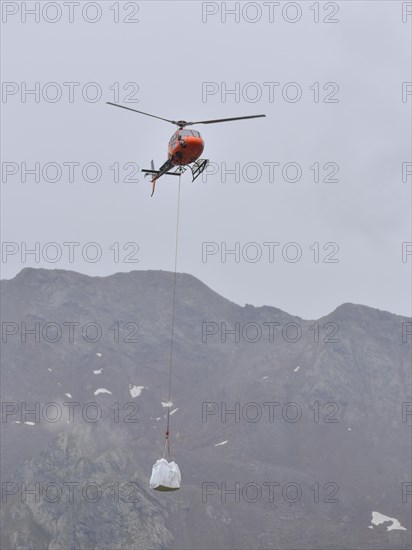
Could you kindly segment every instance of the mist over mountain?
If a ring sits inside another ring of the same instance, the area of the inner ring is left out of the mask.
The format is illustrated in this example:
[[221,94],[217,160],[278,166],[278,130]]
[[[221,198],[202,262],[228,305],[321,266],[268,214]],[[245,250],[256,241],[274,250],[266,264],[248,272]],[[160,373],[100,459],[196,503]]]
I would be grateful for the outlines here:
[[[2,530],[1,549],[85,549],[310,549],[405,549],[411,547],[411,427],[412,423],[411,366],[411,319],[360,305],[346,303],[319,320],[304,320],[272,307],[239,306],[222,297],[189,274],[177,274],[172,378],[171,451],[182,472],[182,489],[170,494],[148,489],[152,465],[161,455],[165,433],[172,324],[173,273],[158,271],[135,271],[103,277],[92,277],[69,271],[25,268],[14,279],[1,281],[2,352],[1,381],[2,419]],[[380,522],[375,512],[394,519]]]

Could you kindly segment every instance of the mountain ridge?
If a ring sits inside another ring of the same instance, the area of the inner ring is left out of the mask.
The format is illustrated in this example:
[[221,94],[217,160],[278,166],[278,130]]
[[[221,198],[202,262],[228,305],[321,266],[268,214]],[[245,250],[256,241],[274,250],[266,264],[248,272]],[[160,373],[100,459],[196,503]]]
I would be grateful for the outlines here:
[[[174,272],[165,270],[132,270],[128,272],[118,272],[107,275],[90,275],[81,273],[74,270],[56,269],[25,267],[13,277],[9,279],[0,279],[0,285],[6,283],[13,281],[25,280],[27,276],[29,281],[33,274],[50,276],[54,274],[59,275],[71,274],[75,277],[97,280],[120,279],[124,277],[133,277],[143,275],[157,274],[168,277],[174,276]],[[313,321],[323,319],[329,317],[337,312],[346,311],[359,308],[385,313],[406,319],[410,317],[371,306],[350,302],[344,302],[328,313],[316,319],[313,318],[305,319],[299,316],[291,314],[274,306],[268,305],[257,306],[247,303],[243,306],[226,298],[201,281],[200,279],[190,273],[182,272],[177,272],[176,275],[196,284],[201,288],[205,288],[213,294],[240,308],[245,309],[252,308],[256,310],[264,310],[268,309],[275,310],[304,321]],[[46,277],[45,281],[49,280]]]

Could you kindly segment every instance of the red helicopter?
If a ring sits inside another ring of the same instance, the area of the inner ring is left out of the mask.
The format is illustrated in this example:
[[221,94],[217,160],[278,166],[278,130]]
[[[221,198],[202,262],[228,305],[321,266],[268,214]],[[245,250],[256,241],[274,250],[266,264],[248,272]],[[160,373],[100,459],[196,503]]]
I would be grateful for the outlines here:
[[[151,164],[151,169],[142,169],[145,175],[152,175],[152,190],[151,197],[154,194],[156,182],[163,174],[180,176],[185,171],[184,167],[193,163],[190,167],[194,181],[205,169],[208,163],[208,159],[201,159],[199,158],[203,151],[204,147],[204,142],[199,132],[195,130],[185,130],[186,126],[197,124],[209,124],[263,117],[267,115],[257,115],[220,119],[189,122],[182,120],[175,121],[167,119],[111,102],[107,102],[107,104],[122,108],[171,123],[179,127],[169,140],[168,149],[168,160],[161,166],[159,170],[155,170],[153,160]],[[175,166],[176,170],[170,172]]]

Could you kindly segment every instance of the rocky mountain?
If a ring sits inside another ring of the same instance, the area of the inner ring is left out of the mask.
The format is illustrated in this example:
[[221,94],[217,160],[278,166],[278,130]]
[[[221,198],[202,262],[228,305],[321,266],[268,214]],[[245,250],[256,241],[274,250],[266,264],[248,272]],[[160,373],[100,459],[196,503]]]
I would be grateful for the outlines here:
[[1,388],[2,412],[2,549],[78,550],[83,549],[309,549],[405,549],[411,546],[412,475],[411,470],[411,320],[361,305],[344,304],[320,320],[304,320],[272,307],[240,306],[230,302],[188,274],[177,274],[170,416],[172,454],[182,472],[182,488],[174,493],[161,493],[148,489],[152,465],[162,454],[167,412],[174,274],[160,271],[136,271],[104,277],[91,277],[69,271],[26,268],[13,279],[1,282],[2,352]]

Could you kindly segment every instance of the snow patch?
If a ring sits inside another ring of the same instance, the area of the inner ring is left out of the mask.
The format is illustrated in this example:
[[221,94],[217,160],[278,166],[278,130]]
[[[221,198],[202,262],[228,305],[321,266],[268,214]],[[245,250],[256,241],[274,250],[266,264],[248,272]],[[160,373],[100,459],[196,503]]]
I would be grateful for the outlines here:
[[347,430],[350,431],[353,429],[350,427],[348,427]]
[[215,446],[219,446],[224,445],[229,441],[227,440],[224,441],[219,443],[214,445]]
[[103,393],[110,394],[111,396],[112,392],[104,388],[100,388],[98,389],[94,392],[94,395],[97,395]]
[[97,352],[96,355],[98,357],[102,357],[102,353]]
[[294,372],[298,372],[300,368],[300,366],[298,366],[294,369],[293,370]]
[[33,426],[36,424],[33,422],[27,421],[23,423],[29,425],[31,426]]
[[387,531],[394,530],[406,530],[400,523],[396,518],[394,518],[387,516],[373,510],[372,515],[372,524],[376,525],[380,525],[382,523],[389,522],[393,522],[387,527]]
[[130,383],[129,385],[129,390],[132,397],[134,398],[139,396],[144,388],[145,388],[144,386],[140,386],[134,385],[133,387]]
[[72,395],[69,393],[65,393],[65,396],[69,397],[67,398],[72,398]]
[[157,417],[156,420],[157,421],[161,420],[161,417]]
[[47,371],[52,372],[52,369],[50,368],[47,369],[49,370]]
[[94,370],[93,369],[93,373],[96,375],[97,375],[101,374],[103,369],[101,368],[102,369]]
[[173,405],[174,404],[170,401],[166,402],[161,402],[161,405],[164,407],[172,407]]
[[264,380],[268,378],[268,376],[264,376],[263,378],[262,376],[262,380]]
[[170,412],[170,415],[172,415],[180,409],[178,408],[174,409],[174,410]]

